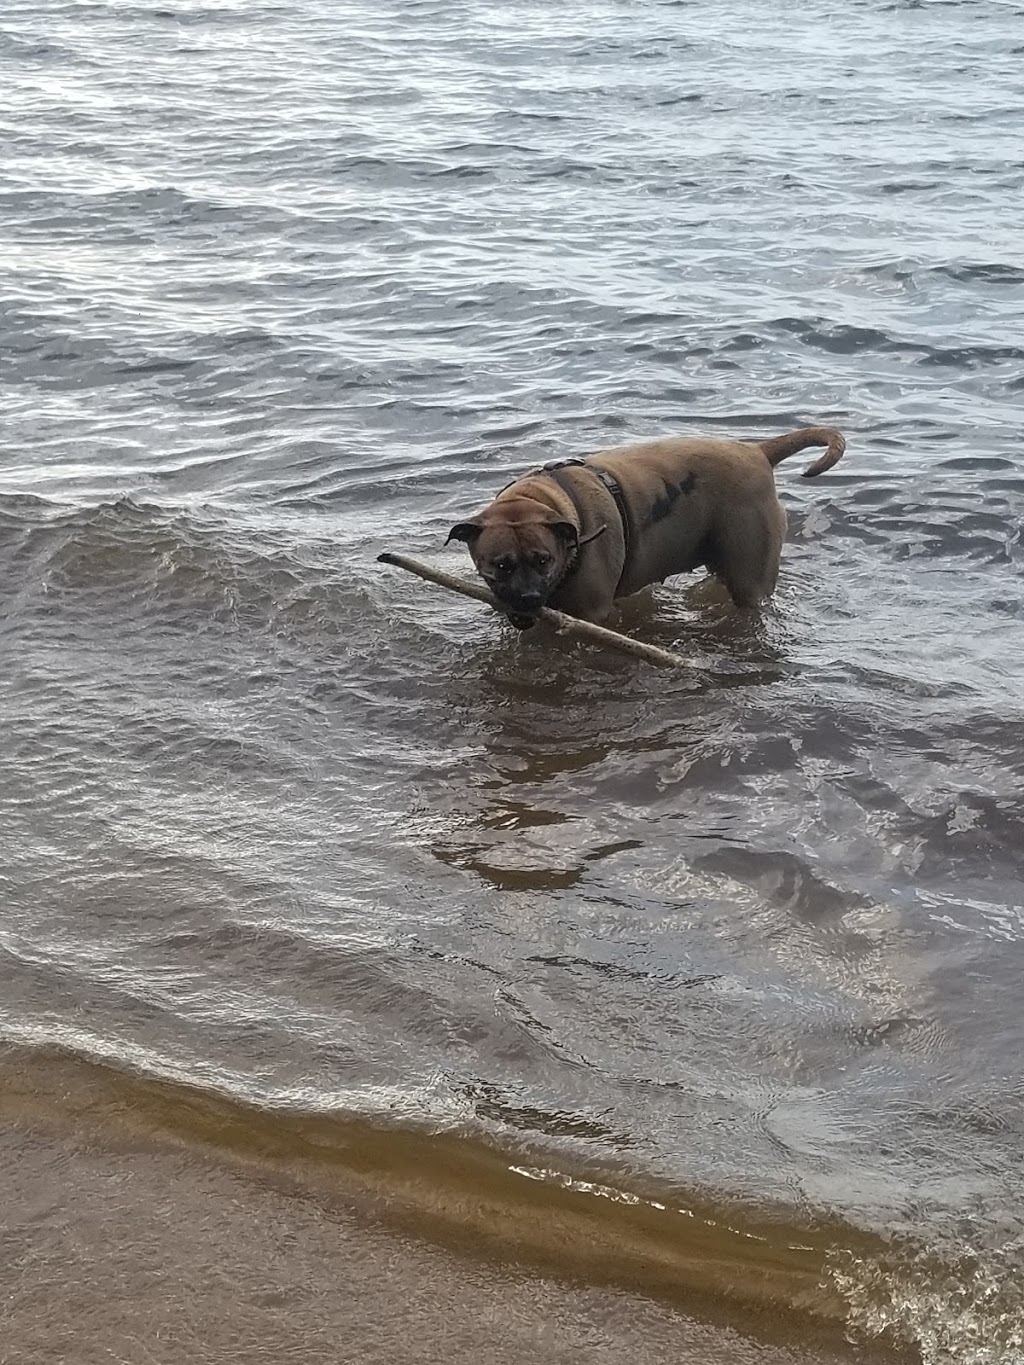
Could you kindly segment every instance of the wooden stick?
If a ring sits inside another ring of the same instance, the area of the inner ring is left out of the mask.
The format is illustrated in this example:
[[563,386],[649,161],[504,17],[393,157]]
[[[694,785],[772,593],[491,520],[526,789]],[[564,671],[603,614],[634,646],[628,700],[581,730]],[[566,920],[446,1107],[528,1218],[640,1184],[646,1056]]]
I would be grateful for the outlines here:
[[[637,641],[622,634],[547,607],[541,607],[536,614],[539,620],[545,621],[560,633],[569,633],[597,644],[609,646],[640,659],[663,666],[678,668],[699,668],[707,665],[653,645]],[[485,587],[439,570],[405,555],[386,552],[378,555],[378,561],[403,569],[429,582],[484,603],[505,615],[505,609]]]

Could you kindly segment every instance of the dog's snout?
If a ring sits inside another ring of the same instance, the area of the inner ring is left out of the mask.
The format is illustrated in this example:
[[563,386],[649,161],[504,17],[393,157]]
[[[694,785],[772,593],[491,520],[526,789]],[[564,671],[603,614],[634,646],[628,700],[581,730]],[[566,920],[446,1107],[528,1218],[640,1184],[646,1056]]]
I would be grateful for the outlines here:
[[528,611],[535,611],[543,604],[543,593],[536,591],[527,591],[520,594],[520,602],[523,608]]

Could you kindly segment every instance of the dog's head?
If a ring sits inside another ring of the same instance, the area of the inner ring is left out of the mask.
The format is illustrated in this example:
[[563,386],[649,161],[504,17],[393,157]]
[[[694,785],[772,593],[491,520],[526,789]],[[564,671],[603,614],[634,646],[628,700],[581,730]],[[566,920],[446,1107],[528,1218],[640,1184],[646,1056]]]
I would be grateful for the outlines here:
[[465,542],[478,572],[502,605],[520,616],[534,614],[543,606],[570,569],[579,549],[579,531],[573,523],[527,499],[510,499],[490,506],[477,516],[452,527],[446,542],[457,540]]

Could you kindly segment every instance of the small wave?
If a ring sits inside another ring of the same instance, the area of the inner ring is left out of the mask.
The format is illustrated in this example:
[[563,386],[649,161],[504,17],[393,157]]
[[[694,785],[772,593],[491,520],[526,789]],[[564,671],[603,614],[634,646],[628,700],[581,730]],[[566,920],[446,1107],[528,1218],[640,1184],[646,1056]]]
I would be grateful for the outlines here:
[[102,220],[106,232],[120,220],[130,222],[133,238],[143,239],[147,228],[155,224],[168,227],[185,223],[191,224],[215,219],[221,222],[234,216],[245,216],[247,209],[235,203],[193,193],[173,185],[150,183],[130,187],[97,188],[95,183],[77,186],[66,184],[45,188],[21,188],[0,193],[0,204],[11,219],[31,225],[51,225],[55,212],[74,221]]
[[[957,476],[969,471],[977,475],[1012,473],[1014,468],[997,457],[978,456],[976,460],[965,456],[935,463],[936,470],[948,470],[951,479],[924,501],[908,497],[905,487],[875,480],[847,488],[828,503],[827,514],[819,509],[818,516],[826,516],[829,540],[847,536],[876,545],[893,558],[917,557],[961,563],[964,559],[999,566],[1014,564],[1021,517],[1016,504],[1024,492],[1024,477],[1000,480],[997,488],[982,478],[973,478],[962,488]],[[986,504],[980,504],[975,490],[979,483],[986,485]],[[802,527],[798,514],[792,517],[795,531]]]
[[66,4],[58,5],[58,10],[73,10],[76,17],[83,15],[105,20],[115,19],[125,25],[164,23],[199,25],[228,21],[232,26],[259,25],[289,12],[285,6],[273,3],[254,3],[243,7],[236,4],[220,4],[205,2],[199,6],[170,3],[152,7],[129,3],[119,5],[113,14],[107,0],[74,0],[73,5]]
[[128,498],[84,508],[22,498],[0,498],[0,520],[14,558],[32,561],[31,582],[10,582],[20,599],[20,612],[50,611],[59,600],[70,622],[81,612],[98,628],[106,621],[149,620],[173,629],[205,630],[217,624],[237,624],[240,611],[257,628],[261,618],[268,629],[323,629],[335,636],[353,610],[368,609],[371,599],[336,562],[334,542],[308,543],[297,557],[287,536],[268,528],[264,535],[251,526],[241,527],[225,514],[141,502]]
[[[1016,345],[1001,345],[985,343],[942,347],[894,335],[876,328],[831,323],[823,318],[780,317],[764,324],[768,333],[796,336],[808,346],[831,354],[850,355],[863,352],[898,353],[916,357],[915,363],[922,365],[947,366],[967,370],[1024,359],[1024,348]],[[729,343],[731,349],[748,349],[766,344],[768,339],[757,334],[737,333]]]
[[443,1124],[412,1121],[409,1094],[382,1099],[376,1115],[362,1115],[342,1104],[318,1108],[309,1094],[268,1096],[259,1104],[224,1085],[199,1087],[163,1058],[114,1050],[104,1044],[26,1036],[24,1026],[6,1034],[0,1089],[8,1102],[49,1117],[115,1135],[119,1129],[188,1146],[237,1164],[310,1176],[328,1174],[383,1201],[396,1217],[416,1213],[425,1231],[481,1240],[495,1253],[563,1273],[566,1246],[573,1246],[573,1273],[596,1283],[618,1285],[680,1303],[696,1297],[716,1300],[741,1313],[784,1312],[806,1322],[843,1327],[847,1305],[827,1272],[839,1250],[861,1261],[879,1258],[885,1244],[849,1224],[796,1214],[795,1210],[629,1180],[610,1169],[567,1169],[537,1145],[534,1129],[512,1146],[515,1124],[508,1127],[508,1144],[461,1132],[453,1117]]
[[17,61],[38,61],[46,65],[60,65],[70,61],[76,63],[80,60],[75,53],[66,47],[47,39],[38,39],[24,38],[10,32],[0,32],[0,58],[12,58]]
[[[764,1311],[857,1340],[877,1339],[918,1353],[925,1365],[1012,1365],[1024,1345],[1024,1299],[1017,1271],[1024,1244],[1019,1228],[998,1245],[974,1246],[961,1232],[940,1249],[906,1239],[882,1238],[836,1217],[658,1184],[604,1168],[567,1167],[537,1145],[538,1125],[526,1113],[519,1142],[506,1098],[482,1090],[472,1099],[475,1112],[486,1125],[496,1104],[506,1140],[468,1134],[454,1115],[438,1124],[413,1120],[409,1093],[381,1098],[376,1114],[361,1113],[342,1102],[319,1107],[311,1094],[282,1092],[257,1102],[229,1084],[198,1085],[169,1060],[78,1037],[64,1040],[20,1025],[5,1028],[0,1090],[9,1108],[86,1131],[103,1141],[124,1132],[188,1147],[245,1169],[276,1171],[321,1185],[324,1175],[374,1199],[393,1218],[415,1216],[426,1235],[477,1243],[502,1258],[514,1257],[544,1271],[565,1272],[565,1247],[571,1245],[574,1276],[676,1302],[726,1305],[754,1328]],[[553,1134],[591,1135],[568,1119]]]
[[1012,361],[1024,360],[1024,348],[1013,345],[975,344],[956,347],[932,347],[923,349],[917,364],[927,366],[939,366],[970,370]]
[[841,1252],[832,1257],[830,1275],[848,1303],[851,1328],[862,1337],[884,1337],[914,1347],[923,1365],[1018,1365],[1024,1357],[1024,1291],[1019,1270],[1024,1256],[1024,1230],[1010,1228],[1002,1245],[978,1246],[962,1233],[955,1235],[947,1252],[941,1257],[911,1245],[894,1244],[885,1255],[873,1263]]
[[1004,262],[968,262],[959,264],[934,267],[936,271],[960,283],[973,284],[1013,285],[1024,284],[1024,268]]
[[871,262],[860,267],[863,274],[917,289],[926,289],[937,280],[948,280],[970,287],[977,285],[1016,286],[1024,283],[1024,269],[1007,261],[964,261],[939,263],[910,258],[896,258]]

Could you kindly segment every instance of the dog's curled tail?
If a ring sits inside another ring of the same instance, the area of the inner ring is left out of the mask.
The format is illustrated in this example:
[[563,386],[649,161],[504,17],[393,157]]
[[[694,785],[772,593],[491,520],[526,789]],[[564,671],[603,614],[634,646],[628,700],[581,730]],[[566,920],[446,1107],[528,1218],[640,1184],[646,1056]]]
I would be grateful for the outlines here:
[[789,456],[808,447],[817,446],[827,446],[826,453],[803,471],[803,477],[814,477],[831,468],[839,461],[845,451],[845,439],[838,430],[826,427],[810,427],[793,431],[783,436],[767,440],[759,443],[760,448],[773,467]]

